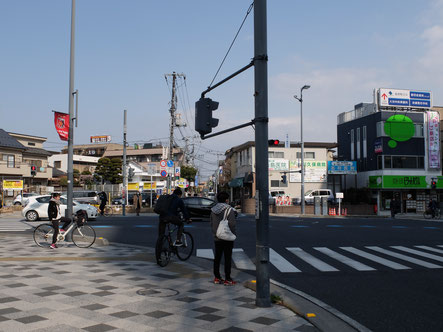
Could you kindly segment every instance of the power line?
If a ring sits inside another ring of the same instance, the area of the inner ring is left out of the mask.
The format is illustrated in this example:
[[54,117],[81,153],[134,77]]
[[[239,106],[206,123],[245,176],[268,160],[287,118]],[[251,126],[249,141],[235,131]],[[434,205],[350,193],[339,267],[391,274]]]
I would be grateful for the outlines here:
[[226,59],[232,47],[235,42],[237,37],[243,26],[247,18],[253,7],[254,3],[251,3],[243,20],[233,40],[230,45],[228,50],[221,63],[214,77],[209,85],[209,87],[212,86],[213,83],[218,74]]

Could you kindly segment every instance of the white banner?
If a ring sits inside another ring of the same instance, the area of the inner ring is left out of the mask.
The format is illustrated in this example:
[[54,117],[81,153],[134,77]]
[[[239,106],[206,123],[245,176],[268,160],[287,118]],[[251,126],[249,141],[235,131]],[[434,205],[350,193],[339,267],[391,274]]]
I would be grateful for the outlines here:
[[439,113],[430,111],[428,114],[428,129],[429,151],[428,149],[429,155],[429,168],[440,168],[440,149],[439,126]]
[[269,171],[288,171],[289,169],[289,162],[287,159],[283,159],[277,158],[279,159],[268,159]]
[[[304,182],[327,182],[327,165],[326,161],[305,161],[305,171]],[[290,162],[290,171],[300,171],[301,167],[301,160],[295,160]],[[289,182],[301,182],[301,173],[289,173]]]

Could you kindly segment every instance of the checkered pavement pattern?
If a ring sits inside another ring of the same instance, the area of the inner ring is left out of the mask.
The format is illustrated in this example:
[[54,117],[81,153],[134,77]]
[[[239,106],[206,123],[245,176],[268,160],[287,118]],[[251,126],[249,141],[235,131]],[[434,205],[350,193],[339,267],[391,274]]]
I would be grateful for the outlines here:
[[283,306],[274,305],[270,308],[259,308],[255,306],[255,293],[239,284],[233,287],[213,284],[211,272],[189,263],[173,259],[166,268],[159,268],[153,260],[152,249],[147,248],[113,245],[81,249],[69,244],[54,250],[37,247],[29,235],[14,236],[1,234],[0,239],[0,331],[58,331],[62,332],[79,331],[99,332],[104,331],[157,331],[222,331],[227,332],[290,331],[311,332],[319,331],[305,320]]

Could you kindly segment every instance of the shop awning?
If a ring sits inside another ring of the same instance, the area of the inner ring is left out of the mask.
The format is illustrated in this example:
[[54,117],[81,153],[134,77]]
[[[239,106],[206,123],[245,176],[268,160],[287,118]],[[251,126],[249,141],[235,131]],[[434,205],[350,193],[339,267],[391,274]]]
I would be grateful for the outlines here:
[[233,188],[238,187],[242,187],[243,185],[243,183],[244,177],[238,177],[240,178],[235,178],[231,180],[228,184],[229,187]]

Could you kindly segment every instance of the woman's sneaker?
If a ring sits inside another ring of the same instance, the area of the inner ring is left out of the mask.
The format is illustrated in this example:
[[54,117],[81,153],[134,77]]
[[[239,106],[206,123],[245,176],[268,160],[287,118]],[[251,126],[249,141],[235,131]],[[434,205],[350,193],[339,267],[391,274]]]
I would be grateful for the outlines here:
[[50,249],[55,249],[59,247],[54,243],[55,244],[52,244],[50,245]]
[[223,284],[224,282],[224,280],[220,278],[214,278],[214,284]]
[[237,283],[235,281],[231,280],[225,280],[224,283],[225,286],[233,286]]

